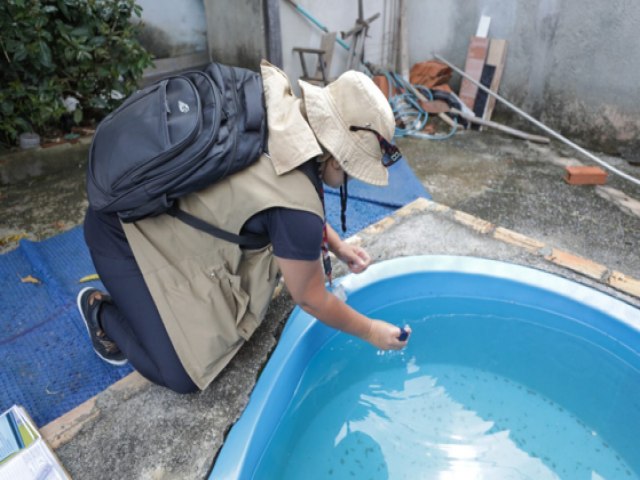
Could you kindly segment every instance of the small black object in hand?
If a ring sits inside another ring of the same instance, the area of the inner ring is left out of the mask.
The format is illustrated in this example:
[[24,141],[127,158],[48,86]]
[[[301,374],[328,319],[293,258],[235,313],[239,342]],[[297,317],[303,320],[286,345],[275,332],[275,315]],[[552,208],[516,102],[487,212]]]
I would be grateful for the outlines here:
[[406,341],[409,335],[409,333],[404,327],[400,327],[401,332],[398,338],[398,340],[402,341]]

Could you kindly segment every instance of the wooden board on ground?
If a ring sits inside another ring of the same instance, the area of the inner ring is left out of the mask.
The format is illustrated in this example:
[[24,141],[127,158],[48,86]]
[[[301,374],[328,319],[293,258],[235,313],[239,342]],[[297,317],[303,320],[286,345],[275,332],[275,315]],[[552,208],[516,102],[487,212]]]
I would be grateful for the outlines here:
[[[490,90],[497,93],[500,85],[505,65],[507,49],[507,44],[506,40],[500,39],[491,39],[487,56],[486,65],[494,67],[494,71],[491,82],[489,86]],[[480,116],[485,120],[491,120],[492,115],[496,102],[496,98],[485,93],[488,98],[482,115]]]

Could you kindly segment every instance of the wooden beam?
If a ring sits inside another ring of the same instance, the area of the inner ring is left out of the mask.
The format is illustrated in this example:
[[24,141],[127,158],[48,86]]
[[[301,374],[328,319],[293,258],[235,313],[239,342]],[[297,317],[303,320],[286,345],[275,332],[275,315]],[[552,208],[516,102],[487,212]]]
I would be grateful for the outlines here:
[[[493,77],[489,86],[489,90],[496,92],[498,91],[501,81],[502,76],[504,71],[507,51],[507,44],[506,40],[500,39],[491,39],[490,42],[486,65],[495,67]],[[495,107],[496,101],[495,97],[487,94],[488,98],[482,116],[483,119],[488,121],[491,120],[492,114]]]

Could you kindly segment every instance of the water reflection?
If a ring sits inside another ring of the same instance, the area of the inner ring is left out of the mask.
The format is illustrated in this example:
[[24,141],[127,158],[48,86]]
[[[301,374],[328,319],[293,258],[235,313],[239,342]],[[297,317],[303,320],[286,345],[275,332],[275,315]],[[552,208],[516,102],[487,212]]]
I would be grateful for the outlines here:
[[[451,398],[444,387],[437,384],[437,379],[427,374],[406,380],[402,390],[388,390],[373,386],[360,396],[359,407],[369,412],[361,419],[348,419],[344,426],[351,433],[359,432],[371,439],[376,439],[381,458],[375,462],[388,465],[389,478],[475,479],[479,478],[558,479],[558,475],[541,461],[519,447],[509,436],[509,431],[494,431],[494,421],[488,421]],[[356,417],[361,417],[356,409]]]

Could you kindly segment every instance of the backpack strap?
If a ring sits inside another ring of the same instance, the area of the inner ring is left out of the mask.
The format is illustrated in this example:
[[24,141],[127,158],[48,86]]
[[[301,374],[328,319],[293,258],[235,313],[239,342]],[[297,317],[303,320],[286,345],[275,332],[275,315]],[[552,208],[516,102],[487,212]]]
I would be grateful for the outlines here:
[[164,213],[166,213],[178,219],[188,225],[223,240],[240,245],[245,248],[252,249],[262,248],[269,244],[270,240],[267,236],[259,235],[238,235],[217,227],[179,208],[177,201]]

